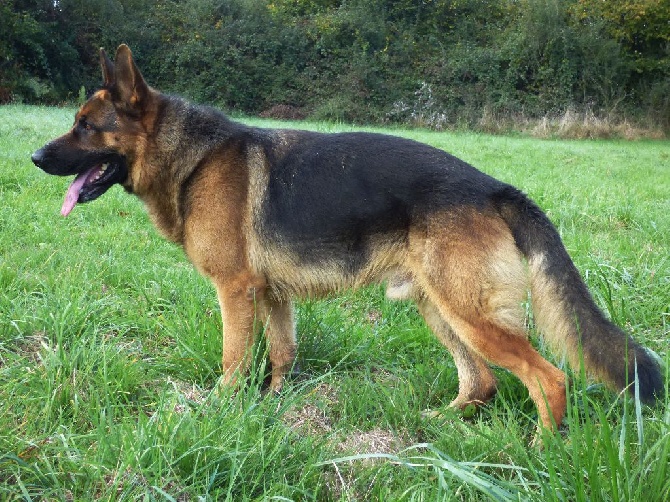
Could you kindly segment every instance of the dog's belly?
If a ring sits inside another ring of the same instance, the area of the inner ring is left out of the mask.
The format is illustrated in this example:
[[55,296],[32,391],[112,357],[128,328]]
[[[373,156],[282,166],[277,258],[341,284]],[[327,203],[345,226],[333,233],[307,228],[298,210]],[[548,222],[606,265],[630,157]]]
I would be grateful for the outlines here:
[[402,242],[391,240],[379,242],[368,249],[369,253],[352,256],[336,253],[324,254],[322,259],[314,260],[314,254],[310,255],[312,259],[306,260],[294,251],[293,247],[286,248],[280,245],[265,245],[259,253],[259,247],[252,255],[253,268],[265,278],[269,288],[275,296],[284,298],[297,297],[321,297],[332,293],[361,287],[366,285],[389,281],[389,298],[398,299],[409,297],[411,277],[406,267],[407,248]]

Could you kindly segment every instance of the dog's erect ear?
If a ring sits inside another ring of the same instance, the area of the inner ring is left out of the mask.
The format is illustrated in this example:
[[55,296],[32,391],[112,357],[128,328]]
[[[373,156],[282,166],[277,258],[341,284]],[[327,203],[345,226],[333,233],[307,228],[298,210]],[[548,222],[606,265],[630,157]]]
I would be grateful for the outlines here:
[[103,87],[109,88],[113,85],[114,79],[114,64],[107,55],[104,49],[102,47],[100,50],[100,63],[103,76]]
[[114,65],[113,94],[115,105],[123,109],[130,114],[138,114],[143,110],[147,103],[150,93],[149,88],[142,76],[133,59],[132,54],[128,46],[124,44],[117,49]]

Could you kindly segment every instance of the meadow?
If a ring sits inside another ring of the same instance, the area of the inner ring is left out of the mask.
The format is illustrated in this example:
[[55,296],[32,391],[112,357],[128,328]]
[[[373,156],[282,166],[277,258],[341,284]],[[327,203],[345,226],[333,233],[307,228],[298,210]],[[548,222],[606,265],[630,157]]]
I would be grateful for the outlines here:
[[[261,339],[247,384],[236,393],[218,389],[222,324],[213,287],[191,267],[180,249],[162,239],[152,227],[139,201],[115,187],[96,202],[77,206],[65,220],[58,214],[69,179],[50,177],[31,165],[30,153],[71,126],[74,109],[13,105],[0,108],[0,500],[333,500],[536,500],[541,501],[670,500],[670,409],[667,396],[670,325],[670,141],[579,141],[401,129],[384,130],[445,149],[492,175],[524,190],[548,213],[601,308],[661,357],[665,365],[666,395],[654,410],[618,395],[570,370],[569,411],[559,434],[543,436],[538,447],[530,447],[537,416],[525,388],[515,377],[497,368],[499,392],[489,405],[470,417],[445,409],[457,392],[456,369],[449,355],[429,332],[412,303],[386,301],[381,286],[298,303],[299,370],[279,397],[265,392],[266,350]],[[254,125],[337,131],[354,129],[349,125],[319,123],[285,123],[247,119]],[[429,419],[425,410],[440,410],[443,415]],[[542,340],[534,338],[544,355]]]

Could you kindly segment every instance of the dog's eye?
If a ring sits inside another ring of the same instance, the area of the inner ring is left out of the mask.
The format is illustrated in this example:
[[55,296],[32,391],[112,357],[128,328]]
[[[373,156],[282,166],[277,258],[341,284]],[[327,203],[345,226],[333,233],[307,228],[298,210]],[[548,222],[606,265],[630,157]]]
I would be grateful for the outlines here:
[[85,118],[80,118],[78,124],[79,128],[89,131],[93,129],[93,126],[89,123],[87,122]]

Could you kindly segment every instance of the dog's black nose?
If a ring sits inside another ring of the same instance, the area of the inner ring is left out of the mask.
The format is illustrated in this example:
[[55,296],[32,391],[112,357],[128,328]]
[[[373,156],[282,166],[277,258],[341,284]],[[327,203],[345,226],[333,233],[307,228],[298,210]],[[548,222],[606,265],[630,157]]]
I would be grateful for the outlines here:
[[42,161],[43,161],[44,155],[43,149],[39,149],[32,154],[31,157],[32,162],[36,165],[39,166]]
[[41,163],[42,163],[44,158],[44,154],[43,149],[39,149],[32,154],[31,159],[34,164],[39,167]]

